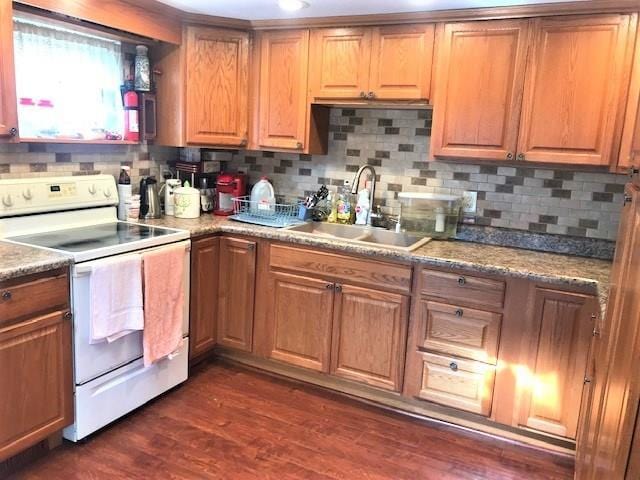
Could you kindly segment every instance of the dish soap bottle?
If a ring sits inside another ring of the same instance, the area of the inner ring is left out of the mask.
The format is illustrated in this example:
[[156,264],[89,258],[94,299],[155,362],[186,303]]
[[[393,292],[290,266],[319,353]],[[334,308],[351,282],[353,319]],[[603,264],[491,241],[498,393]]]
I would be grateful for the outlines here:
[[352,215],[351,201],[350,182],[347,180],[344,181],[344,186],[338,188],[337,198],[336,203],[336,212],[337,223],[344,224],[348,224],[352,223],[351,219]]
[[329,192],[327,199],[327,203],[329,207],[329,214],[327,217],[327,223],[337,223],[337,207],[336,194]]
[[369,211],[369,192],[366,187],[359,192],[355,210],[355,215],[356,219],[355,224],[358,225],[366,225],[368,217]]

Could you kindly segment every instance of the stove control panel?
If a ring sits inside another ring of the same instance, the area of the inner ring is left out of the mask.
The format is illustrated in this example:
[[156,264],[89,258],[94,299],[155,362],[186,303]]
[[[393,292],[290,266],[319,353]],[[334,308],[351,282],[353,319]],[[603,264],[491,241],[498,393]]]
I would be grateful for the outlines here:
[[74,177],[45,177],[25,179],[14,179],[0,180],[0,217],[14,216],[35,213],[41,213],[104,206],[117,205],[118,199],[115,178],[110,175],[89,175]]

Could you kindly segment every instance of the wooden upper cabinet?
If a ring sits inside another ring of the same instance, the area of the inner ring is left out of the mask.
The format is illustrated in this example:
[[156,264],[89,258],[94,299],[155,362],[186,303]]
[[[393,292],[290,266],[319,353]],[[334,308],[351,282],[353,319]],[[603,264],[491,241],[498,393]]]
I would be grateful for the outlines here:
[[306,131],[308,123],[307,81],[309,50],[309,30],[296,30],[294,31],[284,31],[264,32],[259,34],[260,54],[260,82],[258,99],[259,147],[266,147],[302,150],[305,146]]
[[18,120],[17,115],[16,92],[14,69],[13,44],[13,31],[12,2],[9,0],[0,0],[0,141],[13,141],[17,139]]
[[640,167],[640,33],[637,37],[631,82],[629,92],[624,123],[621,147],[618,163],[618,167],[625,170],[632,166]]
[[216,145],[245,146],[248,140],[248,88],[249,66],[249,34],[241,31],[189,26],[186,30],[186,143],[198,145]]
[[336,28],[334,29],[320,29],[312,31],[311,38],[311,60],[309,73],[311,80],[311,87],[312,97],[322,99],[348,99],[361,98],[368,90],[372,32],[371,28]]
[[373,29],[369,90],[377,100],[390,99],[415,100],[428,99],[430,95],[434,37],[435,28],[433,24],[424,25],[405,25],[378,27]]
[[594,320],[598,307],[595,298],[587,295],[541,288],[535,288],[534,329],[529,360],[527,365],[529,378],[522,398],[519,424],[526,427],[559,436],[575,439],[577,429],[592,332],[595,325]]
[[439,28],[436,73],[431,149],[432,155],[491,159],[496,160],[514,160],[515,156],[529,31],[529,20],[506,20],[447,24]]
[[605,166],[610,164],[617,124],[621,120],[624,86],[624,79],[628,77],[630,15],[591,15],[578,17],[536,19],[532,49],[525,84],[518,148],[520,158],[528,161]]

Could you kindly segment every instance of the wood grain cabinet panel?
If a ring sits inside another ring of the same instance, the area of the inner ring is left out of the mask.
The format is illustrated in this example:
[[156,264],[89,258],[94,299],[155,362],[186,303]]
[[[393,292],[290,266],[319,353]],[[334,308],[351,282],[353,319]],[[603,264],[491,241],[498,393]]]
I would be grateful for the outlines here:
[[536,330],[532,336],[532,354],[528,364],[528,384],[523,397],[520,419],[520,424],[527,427],[563,437],[575,439],[587,367],[588,357],[597,306],[593,297],[576,293],[540,288],[536,288],[534,313]]
[[446,156],[503,160],[515,160],[517,144],[518,129],[530,25],[528,19],[445,24],[440,30],[437,57],[431,151],[434,156]]
[[428,297],[444,300],[446,302],[466,304],[483,308],[500,310],[504,305],[505,282],[501,281],[468,275],[423,269],[421,279],[421,294]]
[[388,99],[417,100],[426,99],[430,97],[434,36],[435,29],[433,23],[424,25],[398,25],[373,28],[369,89],[374,94],[374,98],[380,100]]
[[0,461],[12,456],[46,438],[50,435],[73,423],[73,400],[71,334],[71,322],[61,310],[43,316],[31,318],[23,322],[0,328],[0,384],[2,388],[2,401],[0,401]]
[[424,300],[420,300],[421,342],[420,347],[428,350],[475,360],[496,364],[500,329],[502,315],[497,313],[489,312]]
[[636,42],[632,74],[627,103],[618,165],[619,169],[628,170],[630,166],[640,167],[640,34],[638,34]]
[[18,320],[58,308],[63,310],[69,301],[69,280],[66,274],[43,277],[15,284],[5,284],[0,289],[0,327]]
[[270,357],[287,363],[327,373],[329,368],[331,341],[331,331],[333,312],[334,284],[324,280],[276,272],[273,276],[273,308],[272,313],[274,325],[273,344]]
[[216,342],[216,332],[218,300],[219,262],[220,258],[219,237],[211,237],[192,241],[191,250],[190,339],[190,359],[212,350]]
[[217,336],[220,345],[246,351],[252,351],[255,283],[256,277],[256,242],[238,238],[222,237],[220,241],[220,257],[218,311]]
[[18,125],[16,95],[13,38],[13,15],[12,2],[9,0],[0,0],[0,142],[17,141]]
[[487,364],[427,353],[422,353],[422,380],[418,394],[419,398],[486,416],[490,416],[495,376],[495,367]]
[[592,15],[579,17],[536,19],[532,49],[526,77],[519,137],[518,151],[527,161],[606,166],[610,164],[617,122],[623,110],[623,81],[627,78],[628,60],[628,50],[630,15]]
[[344,285],[339,285],[336,297],[333,331],[331,374],[393,391],[400,391],[402,387],[408,314],[408,297],[402,295]]
[[310,63],[311,97],[322,99],[330,98],[337,99],[356,99],[368,91],[369,83],[369,71],[371,51],[372,32],[371,28],[333,28],[313,30],[311,36],[311,50],[312,54]]
[[249,34],[242,31],[188,26],[186,32],[186,142],[190,144],[242,146],[248,143],[248,87],[249,65]]
[[260,51],[260,80],[258,104],[259,112],[259,146],[276,148],[304,150],[309,112],[307,100],[307,81],[309,50],[309,30],[304,30],[265,32],[259,34]]

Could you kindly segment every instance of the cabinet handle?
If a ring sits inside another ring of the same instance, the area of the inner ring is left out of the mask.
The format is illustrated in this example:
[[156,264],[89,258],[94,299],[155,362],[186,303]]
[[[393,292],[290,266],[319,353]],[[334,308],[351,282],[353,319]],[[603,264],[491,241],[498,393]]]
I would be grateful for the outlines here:
[[595,327],[592,332],[592,335],[595,337],[600,336],[600,332],[597,327]]
[[455,313],[456,316],[458,317],[462,317],[463,315],[463,310],[461,309],[457,309]]
[[331,283],[328,284],[324,287],[329,290],[331,289],[335,289],[335,285]]
[[626,205],[631,203],[633,199],[631,195],[625,193],[624,195],[623,206],[627,206]]
[[461,276],[460,278],[459,276],[457,283],[459,284],[457,285],[464,286],[466,283],[466,278]]
[[584,384],[590,384],[592,381],[593,380],[586,376],[584,378]]
[[513,160],[513,158],[514,156],[512,152],[508,152],[506,155],[506,159],[509,160]]
[[252,251],[255,249],[255,244],[253,243],[249,243],[247,246],[247,250]]
[[636,167],[637,166],[633,166],[629,168],[628,174],[631,178],[632,177],[640,173],[640,168]]
[[4,301],[8,301],[12,299],[12,293],[9,291],[3,291],[2,294],[2,300]]
[[516,158],[519,161],[524,161],[525,159],[525,155],[523,153],[519,153]]
[[361,91],[360,94],[360,98],[366,98],[367,95],[366,94],[364,91]]
[[335,291],[339,293],[342,292],[342,285],[339,284],[335,284]]
[[18,132],[17,128],[13,127],[9,130],[9,132],[10,136],[14,137],[16,136]]
[[248,141],[246,138],[244,139],[240,142],[240,146],[245,147],[247,145]]
[[303,147],[303,143],[301,142],[297,142],[296,147],[298,149],[302,149]]
[[371,91],[367,93],[367,99],[369,99],[370,100],[375,98],[375,93]]
[[72,318],[72,313],[69,311],[65,312],[65,313],[63,317],[66,320],[71,320]]
[[458,370],[458,366],[456,362],[452,362],[449,364],[449,368],[453,371],[456,372]]

